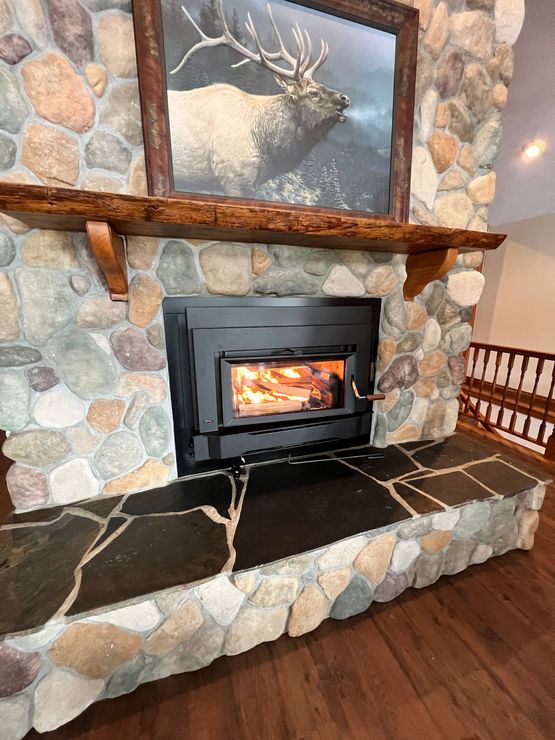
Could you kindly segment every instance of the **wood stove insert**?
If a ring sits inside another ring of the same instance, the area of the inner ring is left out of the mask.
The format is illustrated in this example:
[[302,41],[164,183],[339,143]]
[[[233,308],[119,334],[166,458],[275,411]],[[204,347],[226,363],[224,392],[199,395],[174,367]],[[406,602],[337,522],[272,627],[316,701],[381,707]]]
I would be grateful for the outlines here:
[[223,467],[234,459],[247,455],[264,455],[290,447],[366,437],[366,443],[370,432],[375,359],[377,351],[380,299],[276,298],[242,298],[202,297],[198,298],[165,298],[164,309],[173,414],[179,476],[207,467]]

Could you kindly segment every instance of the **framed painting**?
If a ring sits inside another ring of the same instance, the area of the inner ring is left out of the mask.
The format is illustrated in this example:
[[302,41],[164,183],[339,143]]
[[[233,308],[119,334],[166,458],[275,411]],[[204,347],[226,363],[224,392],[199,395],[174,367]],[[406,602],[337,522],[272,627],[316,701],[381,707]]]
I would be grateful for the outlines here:
[[149,194],[248,205],[250,209],[270,205],[293,211],[318,213],[343,211],[399,221],[408,219],[418,21],[418,11],[390,0],[176,0],[135,0],[133,5]]

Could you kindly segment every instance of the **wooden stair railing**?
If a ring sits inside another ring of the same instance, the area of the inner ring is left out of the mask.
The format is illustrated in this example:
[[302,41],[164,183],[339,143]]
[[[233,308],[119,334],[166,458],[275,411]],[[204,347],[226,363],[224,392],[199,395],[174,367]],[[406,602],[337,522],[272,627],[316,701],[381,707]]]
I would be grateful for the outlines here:
[[[460,413],[478,422],[488,430],[498,430],[543,447],[547,459],[555,460],[555,353],[540,352],[484,343],[472,342],[467,353],[467,373],[460,397]],[[532,429],[532,420],[540,421],[536,429]]]

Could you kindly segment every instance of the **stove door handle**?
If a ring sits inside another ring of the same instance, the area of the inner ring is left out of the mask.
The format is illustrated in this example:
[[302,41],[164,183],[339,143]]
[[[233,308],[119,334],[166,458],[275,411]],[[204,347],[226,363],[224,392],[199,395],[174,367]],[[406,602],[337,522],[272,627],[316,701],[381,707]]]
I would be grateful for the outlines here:
[[356,399],[359,400],[381,400],[385,399],[385,394],[381,394],[379,393],[375,394],[371,394],[361,395],[358,390],[354,377],[352,377],[351,382],[351,386]]

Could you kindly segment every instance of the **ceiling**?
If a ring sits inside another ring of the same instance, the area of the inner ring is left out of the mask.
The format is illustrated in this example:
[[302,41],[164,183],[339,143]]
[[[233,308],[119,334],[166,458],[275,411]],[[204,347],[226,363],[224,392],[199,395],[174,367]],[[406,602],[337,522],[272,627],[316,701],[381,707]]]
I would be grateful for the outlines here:
[[[555,212],[555,0],[526,0],[526,15],[521,33],[515,45],[515,61],[514,76],[509,88],[508,102],[503,114],[503,133],[500,153],[495,168],[497,175],[497,195],[490,209],[490,227]],[[524,144],[535,139],[543,139],[547,145],[543,155],[534,160],[527,160],[520,155]]]

